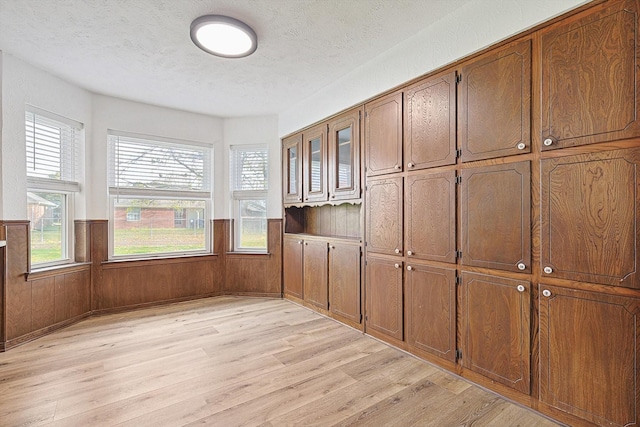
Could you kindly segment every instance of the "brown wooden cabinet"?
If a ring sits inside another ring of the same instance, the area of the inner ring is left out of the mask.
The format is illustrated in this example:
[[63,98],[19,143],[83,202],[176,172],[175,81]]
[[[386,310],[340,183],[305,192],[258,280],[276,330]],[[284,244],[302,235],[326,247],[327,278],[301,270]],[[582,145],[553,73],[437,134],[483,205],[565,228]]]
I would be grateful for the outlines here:
[[402,145],[403,126],[402,121],[402,92],[395,92],[365,105],[365,166],[366,176],[374,176],[402,171],[403,158]]
[[353,109],[335,118],[328,123],[329,162],[329,200],[357,199],[361,197],[360,190],[360,123],[361,109]]
[[304,300],[320,308],[328,310],[328,243],[325,241],[305,240],[303,244],[303,288]]
[[462,263],[466,265],[515,271],[531,272],[531,264],[530,163],[521,162],[465,169],[461,170],[461,233]]
[[454,263],[456,259],[456,180],[455,171],[437,173],[422,173],[418,175],[411,175],[406,178],[405,193],[405,243],[407,256],[422,259]]
[[328,196],[327,151],[327,128],[326,124],[321,124],[304,132],[303,147],[303,186],[304,202],[326,201]]
[[403,181],[402,177],[382,179],[369,179],[367,185],[366,224],[366,243],[368,252],[372,252],[395,255],[402,255],[403,251]]
[[403,263],[399,260],[392,260],[368,255],[366,265],[366,313],[365,322],[366,330],[372,330],[398,340],[403,340]]
[[638,1],[631,0],[606,3],[611,7],[598,7],[550,27],[542,35],[542,126],[541,135],[544,150],[630,138],[640,135],[640,86],[637,81],[640,52],[640,29],[638,25],[640,6]]
[[456,269],[439,268],[415,263],[411,263],[406,266],[405,277],[405,315],[406,337],[409,345],[448,360],[454,362],[456,357]]
[[302,202],[303,195],[302,190],[303,173],[302,170],[302,160],[303,156],[302,152],[303,146],[302,141],[304,136],[300,133],[283,140],[282,156],[283,200],[284,204]]
[[494,276],[463,272],[460,293],[461,340],[460,345],[463,366],[526,394],[530,394],[530,299],[531,291],[529,282],[502,278]]
[[542,224],[541,231],[543,277],[548,278],[563,278],[640,289],[640,282],[636,270],[640,262],[639,231],[637,222],[640,218],[640,201],[637,172],[640,165],[640,148],[634,148],[542,160]]
[[414,170],[438,166],[455,164],[456,160],[456,76],[455,71],[447,71],[447,72],[428,78],[406,89],[405,94],[405,115],[404,148],[407,170]]
[[461,158],[464,162],[519,154],[530,152],[531,148],[530,118],[531,114],[531,40],[524,40],[490,52],[462,66],[459,96],[460,104],[458,112]]
[[333,313],[357,323],[361,323],[361,294],[360,290],[361,276],[360,272],[361,260],[361,247],[359,243],[347,243],[340,241],[330,241],[329,244],[329,309]]
[[293,235],[285,235],[283,239],[283,287],[285,295],[290,295],[300,299],[304,298],[303,289],[303,241],[300,237]]
[[540,399],[544,402],[601,426],[637,426],[640,406],[640,342],[638,330],[638,323],[640,312],[640,299],[600,294],[546,285],[539,285],[540,299]]

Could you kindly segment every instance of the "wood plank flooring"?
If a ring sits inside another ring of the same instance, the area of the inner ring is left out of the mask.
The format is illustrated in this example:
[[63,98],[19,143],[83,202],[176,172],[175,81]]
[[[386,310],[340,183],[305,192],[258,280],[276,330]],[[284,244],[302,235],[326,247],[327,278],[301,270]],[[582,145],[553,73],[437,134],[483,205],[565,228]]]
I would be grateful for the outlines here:
[[189,302],[90,319],[0,355],[0,426],[178,426],[202,424],[221,426],[357,425],[378,426],[555,426],[551,421],[338,323],[284,300],[224,297]]

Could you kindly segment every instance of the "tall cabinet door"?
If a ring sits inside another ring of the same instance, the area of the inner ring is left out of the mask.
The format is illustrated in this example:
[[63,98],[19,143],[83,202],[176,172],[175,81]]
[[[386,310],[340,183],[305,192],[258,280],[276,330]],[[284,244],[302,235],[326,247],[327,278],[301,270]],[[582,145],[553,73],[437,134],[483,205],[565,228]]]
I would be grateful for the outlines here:
[[462,263],[466,265],[515,271],[531,272],[531,249],[530,188],[530,165],[527,161],[500,165],[465,169],[461,170],[461,207]]
[[376,331],[398,340],[403,340],[403,269],[402,262],[372,256],[368,256],[366,268],[366,329]]
[[302,202],[303,198],[302,187],[302,148],[303,134],[297,134],[283,140],[282,164],[283,190],[283,203],[297,203]]
[[464,66],[461,71],[459,120],[460,144],[462,152],[462,162],[526,153],[531,151],[530,115],[531,107],[531,40],[524,40],[482,57]]
[[455,170],[441,173],[423,173],[407,177],[405,188],[405,240],[407,256],[423,259],[454,263],[456,258],[456,237],[455,233],[456,219],[456,183]]
[[329,145],[329,158],[331,162],[329,168],[329,185],[330,191],[329,200],[357,199],[361,197],[360,190],[360,121],[361,109],[354,109],[330,121],[328,125],[329,131],[328,141]]
[[283,277],[284,293],[302,299],[303,297],[303,240],[295,236],[285,235],[283,239]]
[[462,336],[461,345],[463,366],[524,393],[530,394],[530,283],[526,282],[492,276],[463,272],[462,277],[460,314],[461,318]]
[[540,399],[544,402],[602,426],[637,426],[640,406],[640,334],[638,330],[640,307],[640,299],[599,294],[539,284],[540,290],[539,330],[540,352]]
[[402,149],[402,92],[397,92],[365,105],[365,164],[366,176],[372,176],[397,172],[401,172],[403,160]]
[[413,263],[407,266],[405,274],[405,309],[407,337],[407,342],[412,346],[445,359],[455,362],[456,338],[456,269],[439,268]]
[[326,310],[328,309],[328,244],[324,241],[305,240],[303,254],[303,277],[304,287],[303,292],[305,301]]
[[640,217],[640,197],[638,177],[638,168],[640,164],[640,148],[635,148],[541,160],[542,174],[541,192],[542,220],[541,235],[543,276],[598,283],[640,289],[640,280],[636,271],[640,261],[638,221]]
[[403,249],[403,181],[402,177],[385,179],[369,179],[367,183],[366,224],[366,240],[368,252],[372,252],[395,255],[402,255]]
[[357,323],[361,322],[361,302],[360,298],[361,280],[361,276],[360,272],[361,266],[361,245],[356,243],[351,244],[342,242],[331,242],[329,246],[329,291],[330,311]]
[[640,56],[640,30],[638,26],[640,4],[637,0],[615,2],[612,7],[597,7],[582,14],[577,19],[567,20],[551,27],[542,37],[542,130],[543,150],[610,141],[640,136],[640,87],[637,83],[638,63]]
[[303,188],[304,198],[304,202],[321,201],[326,201],[328,196],[327,153],[327,126],[323,124],[310,129],[304,133],[303,154],[304,152],[303,163],[304,183]]
[[405,137],[404,144],[407,170],[412,170],[438,166],[455,164],[456,160],[456,76],[454,70],[440,75],[426,79],[408,88],[405,94]]

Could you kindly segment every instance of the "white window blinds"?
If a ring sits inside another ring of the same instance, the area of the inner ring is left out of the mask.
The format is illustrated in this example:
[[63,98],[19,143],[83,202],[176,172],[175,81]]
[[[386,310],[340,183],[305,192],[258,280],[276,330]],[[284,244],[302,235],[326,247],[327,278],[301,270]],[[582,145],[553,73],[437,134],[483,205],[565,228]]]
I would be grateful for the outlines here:
[[267,155],[268,151],[266,146],[232,146],[230,151],[231,161],[231,175],[230,179],[232,191],[261,190],[268,190],[268,160]]
[[52,187],[69,191],[78,191],[79,149],[82,136],[82,124],[61,117],[57,120],[53,116],[49,117],[34,111],[26,111],[25,116],[26,154],[27,177],[29,186],[44,189]]
[[195,197],[210,197],[211,187],[211,147],[194,143],[160,140],[109,133],[108,138],[110,160],[109,161],[109,185],[111,189],[119,194],[135,194],[139,193],[163,195],[177,194],[188,195]]

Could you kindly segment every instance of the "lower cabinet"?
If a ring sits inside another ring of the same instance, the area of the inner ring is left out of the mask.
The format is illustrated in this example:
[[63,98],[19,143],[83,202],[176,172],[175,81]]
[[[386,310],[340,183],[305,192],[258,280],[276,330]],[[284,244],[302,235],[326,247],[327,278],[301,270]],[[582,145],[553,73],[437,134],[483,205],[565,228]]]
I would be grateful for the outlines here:
[[330,242],[329,247],[329,295],[330,305],[329,310],[333,313],[357,323],[361,323],[361,289],[360,285],[361,271],[361,246],[358,244],[353,244],[338,242]]
[[403,265],[402,261],[368,255],[366,265],[367,286],[366,291],[366,312],[365,323],[367,331],[373,330],[398,340],[403,340]]
[[440,268],[412,263],[406,267],[405,276],[405,298],[406,340],[409,345],[455,363],[456,351],[456,269]]
[[303,288],[304,300],[320,308],[327,310],[329,301],[328,298],[328,243],[325,241],[305,240],[303,251]]
[[303,300],[303,240],[297,236],[285,235],[283,239],[283,286],[284,294],[293,296]]
[[461,323],[461,339],[460,346],[462,362],[464,367],[526,394],[530,393],[530,282],[509,279],[493,276],[463,272],[460,293],[461,306],[459,312]]
[[640,405],[640,372],[638,364],[640,359],[640,337],[638,326],[640,311],[640,299],[582,291],[540,284],[539,288],[540,390],[540,399],[547,404],[602,426],[638,426],[638,409]]

